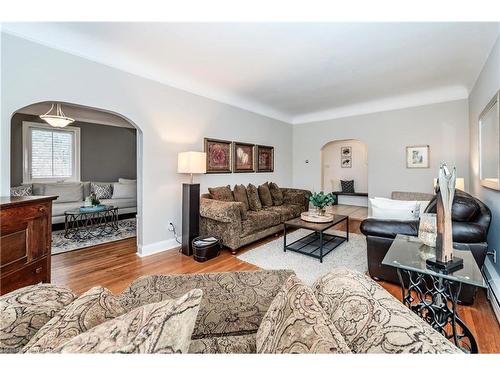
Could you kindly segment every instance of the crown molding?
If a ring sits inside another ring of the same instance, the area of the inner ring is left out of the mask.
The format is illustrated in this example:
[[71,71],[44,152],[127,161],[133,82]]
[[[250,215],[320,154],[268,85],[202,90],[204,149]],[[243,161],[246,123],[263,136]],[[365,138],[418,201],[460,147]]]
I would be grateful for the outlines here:
[[462,86],[448,86],[444,87],[384,98],[330,109],[297,116],[292,119],[292,124],[296,125],[349,117],[413,107],[464,99],[468,98],[468,91],[466,87]]

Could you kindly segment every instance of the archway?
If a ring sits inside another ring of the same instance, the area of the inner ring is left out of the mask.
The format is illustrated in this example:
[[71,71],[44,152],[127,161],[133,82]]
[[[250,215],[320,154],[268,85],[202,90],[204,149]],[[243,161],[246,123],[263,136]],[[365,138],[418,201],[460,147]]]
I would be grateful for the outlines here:
[[[63,109],[66,115],[75,119],[75,123],[69,126],[81,128],[80,124],[85,123],[92,125],[103,125],[107,130],[113,127],[127,129],[134,133],[133,142],[133,147],[122,147],[125,153],[128,151],[134,152],[133,163],[136,168],[129,169],[134,172],[123,172],[123,167],[122,169],[117,168],[116,173],[123,173],[123,178],[128,179],[136,179],[136,206],[134,210],[125,208],[122,212],[130,217],[135,217],[136,223],[136,242],[139,249],[141,245],[143,236],[142,214],[143,206],[143,167],[142,163],[143,157],[143,138],[142,129],[134,122],[125,116],[105,109],[98,108],[72,103],[56,101],[43,101],[31,104],[15,111],[11,117],[11,144],[14,145],[14,137],[19,137],[20,129],[14,129],[14,126],[19,126],[20,121],[15,119],[21,115],[26,116],[28,122],[31,120],[42,123],[38,116],[47,112],[51,105],[55,102],[62,104]],[[17,151],[11,146],[10,186],[18,185],[20,180],[18,171],[14,172],[12,168],[19,168],[20,162],[18,157],[13,157]],[[111,179],[115,181],[103,180],[102,175],[91,180],[96,181],[116,182],[117,178],[114,175]],[[92,179],[84,176],[91,176],[88,172],[81,174],[81,181]],[[130,145],[132,141],[130,137],[126,144]],[[127,159],[121,163],[122,167],[126,164],[126,160],[132,160]],[[115,141],[107,143],[112,146]],[[94,152],[94,149],[86,152],[89,153]],[[24,169],[24,161],[20,164]],[[100,158],[106,163],[108,160]],[[94,155],[94,160],[99,158]],[[23,148],[22,153],[26,152]]]
[[[327,143],[321,148],[321,186],[323,191],[342,191],[341,180],[349,181],[352,180],[354,184],[354,191],[357,193],[368,193],[368,157],[367,146],[364,142],[354,139],[344,139],[342,140],[334,140]],[[348,205],[367,206],[367,197],[339,196],[339,203]]]

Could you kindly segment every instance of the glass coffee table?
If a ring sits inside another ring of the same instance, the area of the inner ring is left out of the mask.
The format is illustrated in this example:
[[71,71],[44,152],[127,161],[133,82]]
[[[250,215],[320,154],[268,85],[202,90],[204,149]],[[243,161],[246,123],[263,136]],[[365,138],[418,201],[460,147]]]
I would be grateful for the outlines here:
[[65,232],[64,237],[68,239],[74,239],[82,241],[91,238],[99,237],[110,234],[113,232],[118,230],[118,208],[110,205],[104,205],[93,210],[80,210],[80,208],[65,211]]
[[435,256],[435,248],[423,244],[417,237],[401,235],[397,235],[382,262],[383,265],[396,267],[401,286],[403,303],[448,339],[453,341],[455,345],[464,351],[474,353],[478,352],[477,344],[473,335],[470,330],[460,318],[457,312],[457,303],[462,285],[466,284],[482,288],[487,288],[482,274],[467,244],[454,244],[454,256],[463,258],[463,267],[450,273],[432,267],[426,264],[426,259]]
[[[324,257],[344,242],[349,240],[349,217],[342,215],[333,215],[333,221],[325,223],[314,223],[303,220],[300,217],[284,222],[284,252],[288,250],[312,257],[320,260],[321,264]],[[300,228],[313,231],[313,232],[287,245],[287,228]],[[346,237],[330,234],[324,232],[328,229],[345,221],[346,223]]]

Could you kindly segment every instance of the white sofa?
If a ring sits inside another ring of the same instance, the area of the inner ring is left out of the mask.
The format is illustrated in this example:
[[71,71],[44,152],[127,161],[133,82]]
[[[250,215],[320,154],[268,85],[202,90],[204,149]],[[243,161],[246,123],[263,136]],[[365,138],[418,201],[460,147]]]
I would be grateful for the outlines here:
[[[53,202],[52,209],[52,224],[63,223],[65,219],[64,212],[68,210],[78,208],[84,205],[84,200],[90,193],[90,181],[75,183],[32,183],[32,189],[33,195],[58,195],[58,199]],[[118,208],[119,215],[137,212],[137,197],[132,198],[122,198],[100,199],[101,204],[110,205]],[[104,184],[107,182],[96,182],[100,184]],[[113,182],[108,183],[113,185]]]

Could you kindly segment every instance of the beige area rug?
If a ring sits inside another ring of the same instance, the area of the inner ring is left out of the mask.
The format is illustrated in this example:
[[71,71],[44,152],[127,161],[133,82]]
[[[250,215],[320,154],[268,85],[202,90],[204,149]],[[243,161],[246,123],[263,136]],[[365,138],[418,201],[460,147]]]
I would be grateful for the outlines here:
[[[349,233],[349,242],[344,242],[323,258],[323,264],[317,259],[301,254],[289,251],[283,252],[283,236],[277,239],[239,255],[237,258],[241,260],[255,265],[264,269],[288,269],[293,270],[302,281],[311,286],[318,278],[336,268],[343,267],[364,273],[368,270],[367,265],[367,248],[365,236],[358,234]],[[307,235],[312,231],[301,229],[287,235],[287,244]],[[345,232],[332,230],[326,232],[345,236]]]

